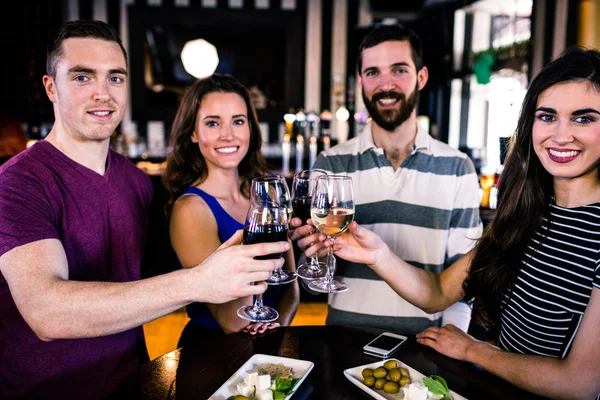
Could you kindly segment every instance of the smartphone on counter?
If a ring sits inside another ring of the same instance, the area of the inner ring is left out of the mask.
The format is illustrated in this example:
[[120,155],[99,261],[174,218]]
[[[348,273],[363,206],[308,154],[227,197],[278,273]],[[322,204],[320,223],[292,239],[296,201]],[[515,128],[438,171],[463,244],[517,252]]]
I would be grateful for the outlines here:
[[407,341],[407,337],[402,335],[397,334],[388,332],[384,332],[376,338],[363,347],[364,353],[370,355],[381,358],[387,358],[391,356],[399,347]]

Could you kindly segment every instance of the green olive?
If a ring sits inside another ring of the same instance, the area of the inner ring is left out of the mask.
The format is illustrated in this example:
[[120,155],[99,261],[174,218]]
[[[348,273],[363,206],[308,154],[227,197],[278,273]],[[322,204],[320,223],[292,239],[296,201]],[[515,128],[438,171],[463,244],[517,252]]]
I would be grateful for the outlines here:
[[390,381],[388,381],[388,382],[384,384],[383,389],[386,393],[394,394],[399,392],[399,387],[398,383]]
[[388,371],[389,380],[390,380],[394,382],[399,382],[402,376],[400,370],[397,368],[395,368]]
[[399,362],[396,360],[389,360],[384,363],[384,368],[388,370],[390,370],[394,368],[398,368],[399,366]]
[[228,400],[248,400],[248,397],[241,395],[234,395],[236,396],[231,396],[226,399]]
[[399,368],[400,372],[402,376],[407,377],[409,377],[409,374],[407,369],[400,367]]
[[365,378],[363,382],[366,386],[371,387],[373,387],[375,384],[375,378],[373,376],[369,376]]
[[403,376],[402,377],[399,381],[400,386],[403,387],[410,383],[411,382],[409,377]]
[[373,369],[369,368],[366,368],[362,370],[362,374],[363,378],[366,378],[373,375]]
[[381,378],[375,381],[375,388],[378,389],[382,389],[387,382],[385,379]]
[[377,367],[373,372],[373,376],[378,379],[381,378],[385,378],[386,374],[387,376],[387,371],[386,369],[382,367]]

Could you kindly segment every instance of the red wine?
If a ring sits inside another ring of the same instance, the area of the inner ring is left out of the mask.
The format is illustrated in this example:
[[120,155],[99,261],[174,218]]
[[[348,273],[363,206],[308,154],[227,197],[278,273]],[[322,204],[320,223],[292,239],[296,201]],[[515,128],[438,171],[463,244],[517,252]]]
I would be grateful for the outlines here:
[[[244,229],[244,244],[253,244],[269,242],[288,241],[288,225],[282,225],[268,224],[266,225],[262,225],[246,226]],[[254,259],[264,260],[267,259],[276,259],[282,257],[283,253],[278,253],[265,256],[259,256]]]
[[307,196],[305,197],[300,197],[292,199],[293,212],[293,216],[301,219],[304,224],[310,217],[310,213],[311,203],[312,197]]

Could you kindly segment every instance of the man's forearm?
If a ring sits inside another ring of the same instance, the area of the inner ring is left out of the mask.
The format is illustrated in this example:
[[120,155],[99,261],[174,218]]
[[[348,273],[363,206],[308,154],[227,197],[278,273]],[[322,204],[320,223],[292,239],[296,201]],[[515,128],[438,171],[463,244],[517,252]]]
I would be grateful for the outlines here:
[[141,325],[183,307],[190,302],[190,287],[186,283],[187,270],[182,270],[140,281],[113,283],[115,282],[86,282],[57,279],[51,283],[44,296],[39,296],[30,310],[37,309],[31,317],[32,321],[27,321],[42,340],[95,337],[118,333]]

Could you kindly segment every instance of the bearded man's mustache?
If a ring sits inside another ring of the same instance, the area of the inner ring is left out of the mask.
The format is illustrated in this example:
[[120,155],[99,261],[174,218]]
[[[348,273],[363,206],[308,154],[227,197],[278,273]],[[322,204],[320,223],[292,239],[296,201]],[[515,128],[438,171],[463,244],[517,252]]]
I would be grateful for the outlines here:
[[406,97],[404,94],[393,91],[388,91],[384,92],[381,92],[377,93],[372,96],[372,102],[377,101],[381,99],[392,99],[404,101]]

